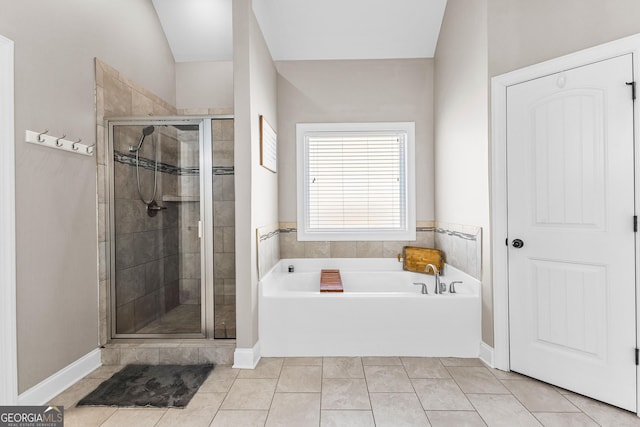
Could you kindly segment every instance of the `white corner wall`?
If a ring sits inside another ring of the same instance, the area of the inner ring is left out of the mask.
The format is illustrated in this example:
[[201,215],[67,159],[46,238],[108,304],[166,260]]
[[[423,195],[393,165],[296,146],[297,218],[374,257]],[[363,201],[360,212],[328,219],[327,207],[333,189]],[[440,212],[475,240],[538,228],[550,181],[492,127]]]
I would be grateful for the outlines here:
[[488,100],[487,0],[468,1],[460,0],[448,0],[435,55],[434,92],[435,142],[435,219],[440,222],[478,226],[482,227],[482,340],[489,345],[493,344],[492,284],[490,247],[489,182]]
[[175,103],[175,69],[172,55],[151,2],[144,0],[113,0],[106,2],[82,2],[71,0],[48,2],[36,0],[0,0],[0,33],[15,41],[15,71],[16,243],[18,374],[19,392],[27,390],[97,348],[98,342],[98,280],[103,278],[98,270],[96,195],[96,159],[24,143],[24,130],[45,131],[58,136],[66,134],[69,139],[81,138],[90,145],[96,139],[94,68],[94,57],[99,57],[171,103]]
[[276,70],[251,6],[251,0],[235,0],[233,4],[234,55],[235,175],[236,209],[236,279],[237,335],[236,366],[251,367],[247,361],[255,361],[259,351],[258,338],[258,287],[256,235],[256,228],[278,222],[278,175],[260,166],[259,116],[263,115],[274,127],[277,122],[276,95]]
[[15,164],[14,135],[14,42],[0,35],[0,198],[1,202],[0,207],[0,258],[0,370],[3,374],[3,379],[0,383],[0,405],[15,405],[17,401],[17,352],[16,329],[16,280],[15,257]]
[[448,0],[435,57],[435,137],[436,181],[435,200],[437,221],[477,225],[483,227],[483,342],[493,345],[493,322],[489,200],[489,110],[489,79],[494,76],[572,52],[640,32],[640,2],[633,0],[618,0],[611,2],[596,0],[572,0],[560,2],[549,0],[526,2],[507,0],[482,0],[475,2]]

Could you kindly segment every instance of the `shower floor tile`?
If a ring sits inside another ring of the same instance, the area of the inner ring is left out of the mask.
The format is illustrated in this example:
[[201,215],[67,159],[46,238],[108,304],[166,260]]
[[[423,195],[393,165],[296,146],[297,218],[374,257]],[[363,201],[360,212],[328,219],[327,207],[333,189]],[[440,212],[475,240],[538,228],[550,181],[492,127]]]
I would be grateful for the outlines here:
[[200,333],[201,329],[201,323],[200,319],[201,311],[201,306],[198,304],[184,304],[178,306],[165,314],[158,319],[150,323],[141,329],[136,333],[145,334],[169,334],[192,333]]
[[236,337],[236,317],[235,304],[216,304],[214,307],[215,316],[214,325],[214,338],[219,339],[232,339]]

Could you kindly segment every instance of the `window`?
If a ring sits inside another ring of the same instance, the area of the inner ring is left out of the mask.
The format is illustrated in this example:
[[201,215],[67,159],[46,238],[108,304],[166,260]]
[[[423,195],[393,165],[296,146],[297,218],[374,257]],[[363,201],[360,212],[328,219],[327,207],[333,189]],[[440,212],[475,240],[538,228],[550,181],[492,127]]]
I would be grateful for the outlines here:
[[351,123],[329,124],[297,124],[298,190],[298,240],[415,240],[414,138],[414,122],[406,123]]

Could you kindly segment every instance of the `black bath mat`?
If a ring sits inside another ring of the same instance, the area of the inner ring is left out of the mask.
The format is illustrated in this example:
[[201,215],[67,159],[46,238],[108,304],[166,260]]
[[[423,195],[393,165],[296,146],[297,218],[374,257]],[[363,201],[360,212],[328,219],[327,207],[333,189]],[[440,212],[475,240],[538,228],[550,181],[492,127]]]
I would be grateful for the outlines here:
[[100,384],[95,390],[81,400],[76,406],[107,406],[130,407],[175,407],[182,408],[186,406],[213,368],[211,364],[205,365],[128,365],[109,379]]

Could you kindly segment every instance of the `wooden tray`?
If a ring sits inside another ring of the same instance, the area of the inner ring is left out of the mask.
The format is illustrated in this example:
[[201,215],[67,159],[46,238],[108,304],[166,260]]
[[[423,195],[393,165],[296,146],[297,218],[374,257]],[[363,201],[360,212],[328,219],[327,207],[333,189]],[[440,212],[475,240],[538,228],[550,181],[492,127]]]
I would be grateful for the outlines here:
[[431,268],[427,273],[425,269],[428,264],[434,264],[441,274],[444,264],[444,257],[441,251],[436,249],[419,247],[405,246],[402,253],[403,263],[403,270],[433,275],[434,273]]
[[333,269],[321,269],[320,292],[343,292],[343,287],[339,270]]

